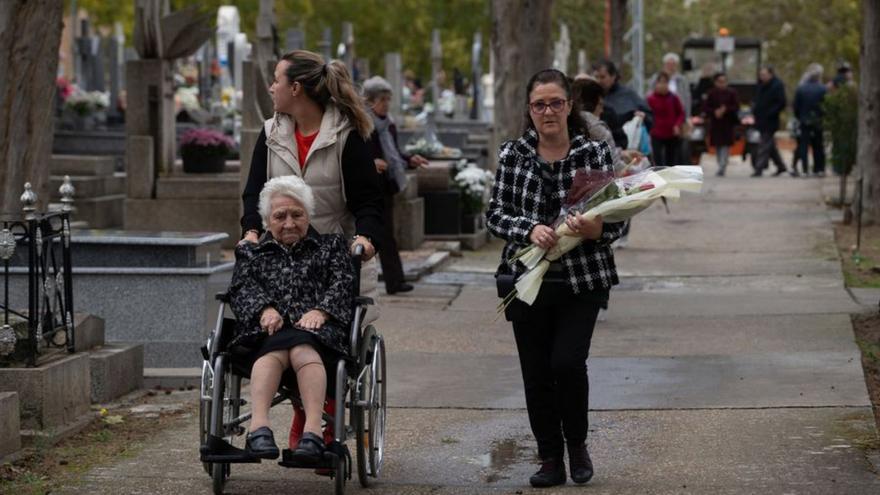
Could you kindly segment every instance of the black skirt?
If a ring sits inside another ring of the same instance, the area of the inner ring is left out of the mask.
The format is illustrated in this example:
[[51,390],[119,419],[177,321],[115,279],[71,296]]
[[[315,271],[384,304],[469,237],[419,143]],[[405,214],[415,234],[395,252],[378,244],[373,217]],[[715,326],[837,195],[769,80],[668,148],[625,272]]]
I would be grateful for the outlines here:
[[[313,333],[293,327],[285,324],[278,332],[263,339],[260,345],[251,357],[253,362],[269,352],[291,349],[296,346],[306,344],[312,346],[318,353],[323,361],[327,376],[327,395],[332,397],[335,392],[335,382],[337,363],[343,357],[342,353],[330,348],[322,343]],[[295,373],[292,368],[288,368],[282,378],[283,382],[290,387],[295,382]]]

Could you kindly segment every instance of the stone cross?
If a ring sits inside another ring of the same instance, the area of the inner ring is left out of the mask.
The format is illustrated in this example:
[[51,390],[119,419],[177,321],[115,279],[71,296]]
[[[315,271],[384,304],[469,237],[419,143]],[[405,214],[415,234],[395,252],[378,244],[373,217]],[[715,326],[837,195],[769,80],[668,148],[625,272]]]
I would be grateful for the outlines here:
[[332,55],[332,30],[328,27],[324,27],[323,33],[322,40],[318,42],[318,46],[321,54],[325,61],[326,62],[333,58]]
[[197,56],[199,71],[199,98],[202,109],[211,110],[211,102],[213,98],[212,72],[212,63],[214,56],[214,49],[213,45],[210,41],[205,43],[199,51]]
[[586,51],[583,49],[579,49],[578,52],[577,62],[578,64],[578,74],[587,74],[589,71],[589,63],[587,57]]
[[571,50],[571,42],[567,25],[564,23],[560,23],[560,36],[554,47],[554,60],[553,64],[554,68],[566,74],[568,70],[568,62]]
[[235,40],[235,36],[240,33],[240,15],[237,7],[226,5],[218,8],[217,21],[217,31],[216,35],[217,55],[221,70],[221,86],[226,87],[232,85],[232,69],[229,58],[235,55],[230,53],[229,46]]
[[249,58],[252,50],[252,45],[248,43],[246,34],[240,33],[235,36],[233,45],[234,53],[234,57],[231,61],[234,78],[235,95],[236,106],[240,109],[240,101],[243,85],[243,73],[242,62]]
[[342,33],[339,48],[339,58],[344,62],[350,73],[354,74],[355,70],[354,63],[354,44],[355,42],[353,30],[353,24],[350,22],[342,22]]
[[432,93],[432,102],[436,111],[439,105],[441,89],[439,83],[439,76],[442,69],[442,47],[440,37],[440,32],[438,29],[434,29],[432,33],[431,58],[432,68],[432,79],[431,83]]
[[303,29],[295,28],[287,29],[286,36],[286,51],[289,52],[295,50],[304,50],[306,45],[305,40],[305,32]]
[[124,59],[125,39],[122,24],[117,21],[114,25],[114,33],[109,39],[108,47],[109,55],[110,96],[109,115],[118,117],[119,113],[118,104],[120,91],[123,86]]
[[480,120],[483,116],[481,84],[482,74],[482,37],[481,32],[477,31],[474,35],[474,39],[472,47],[472,65],[471,70],[473,93],[473,102],[470,114],[471,120]]
[[391,86],[392,90],[390,109],[392,116],[399,117],[402,115],[402,100],[403,88],[402,65],[401,53],[397,52],[393,52],[385,54],[385,78]]

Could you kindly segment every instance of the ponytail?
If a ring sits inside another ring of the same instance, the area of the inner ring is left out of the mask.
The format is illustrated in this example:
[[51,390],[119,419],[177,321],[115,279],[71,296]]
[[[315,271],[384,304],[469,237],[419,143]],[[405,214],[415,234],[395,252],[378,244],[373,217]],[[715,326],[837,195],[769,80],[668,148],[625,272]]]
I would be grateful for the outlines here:
[[368,139],[373,130],[373,121],[365,109],[363,100],[357,91],[347,68],[340,60],[333,60],[326,64],[326,86],[334,102],[340,110],[349,120],[363,138]]
[[282,60],[289,62],[285,73],[289,83],[298,82],[302,84],[307,96],[323,107],[332,101],[355,128],[363,139],[368,140],[373,128],[373,122],[366,110],[362,99],[355,88],[354,83],[346,67],[341,61],[333,60],[325,64],[323,59],[318,53],[302,50],[295,50],[282,56]]

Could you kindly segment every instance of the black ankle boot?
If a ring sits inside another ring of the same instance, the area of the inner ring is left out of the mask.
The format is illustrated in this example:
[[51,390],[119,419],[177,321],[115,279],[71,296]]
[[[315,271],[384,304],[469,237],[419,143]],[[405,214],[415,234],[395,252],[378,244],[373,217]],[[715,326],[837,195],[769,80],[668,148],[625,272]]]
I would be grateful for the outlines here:
[[582,443],[576,446],[572,445],[568,445],[571,478],[576,483],[581,484],[590,481],[594,474],[592,462],[585,443]]
[[535,474],[530,477],[530,484],[534,487],[550,487],[565,484],[566,480],[565,465],[562,460],[549,459],[551,460],[542,461],[541,468]]

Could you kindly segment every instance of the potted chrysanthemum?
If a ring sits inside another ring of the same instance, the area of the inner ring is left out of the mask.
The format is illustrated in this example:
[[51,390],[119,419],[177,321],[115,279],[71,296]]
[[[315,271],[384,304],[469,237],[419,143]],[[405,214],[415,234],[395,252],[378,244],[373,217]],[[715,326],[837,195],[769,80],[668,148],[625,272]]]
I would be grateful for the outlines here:
[[187,130],[180,138],[180,152],[183,163],[183,170],[187,173],[220,173],[224,171],[227,156],[234,150],[234,144],[231,138],[217,130],[205,128]]

